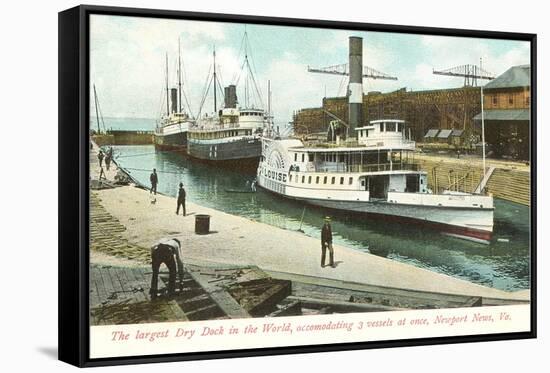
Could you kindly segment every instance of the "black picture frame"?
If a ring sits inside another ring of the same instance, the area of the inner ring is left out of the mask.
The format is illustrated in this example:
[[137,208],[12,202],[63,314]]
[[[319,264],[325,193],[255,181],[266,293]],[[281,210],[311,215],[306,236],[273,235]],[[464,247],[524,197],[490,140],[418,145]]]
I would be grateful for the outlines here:
[[[536,185],[537,181],[536,147],[537,109],[537,38],[535,34],[409,26],[318,20],[203,13],[167,10],[110,7],[82,5],[59,13],[59,55],[59,129],[59,274],[59,335],[59,360],[81,367],[227,358],[379,348],[536,338],[537,324],[537,290],[536,275],[537,245],[536,241],[537,223]],[[164,18],[224,22],[244,22],[254,24],[308,27],[448,36],[474,37],[528,41],[531,47],[531,149],[531,255],[530,259],[531,279],[531,330],[527,332],[385,341],[255,349],[97,359],[89,359],[89,301],[88,296],[89,256],[88,252],[89,222],[88,188],[89,162],[89,61],[88,57],[89,35],[89,17],[94,14]]]

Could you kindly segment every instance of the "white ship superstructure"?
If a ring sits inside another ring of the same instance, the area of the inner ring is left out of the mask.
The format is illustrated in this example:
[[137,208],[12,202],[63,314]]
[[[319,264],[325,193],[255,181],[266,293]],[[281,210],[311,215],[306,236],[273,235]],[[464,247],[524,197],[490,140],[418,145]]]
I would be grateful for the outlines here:
[[177,71],[178,83],[178,88],[169,88],[168,63],[168,57],[166,57],[166,112],[160,118],[156,125],[153,138],[154,140],[155,148],[162,150],[187,151],[188,132],[194,121],[188,113],[183,108],[183,104],[182,95],[183,91],[182,86],[182,79],[181,58],[178,45],[178,67]]
[[491,240],[493,228],[493,198],[489,196],[449,191],[438,194],[432,193],[427,184],[427,174],[414,162],[415,142],[406,137],[405,122],[400,120],[373,120],[369,125],[355,128],[358,140],[352,143],[348,141],[343,145],[331,143],[306,146],[300,140],[292,139],[275,140],[263,139],[263,154],[257,171],[258,185],[276,194],[322,207],[350,212],[372,214],[426,224],[449,234],[484,242]]
[[[214,110],[210,115],[204,114],[198,118],[195,126],[189,130],[188,155],[194,159],[217,165],[240,169],[245,169],[253,172],[256,170],[261,153],[261,136],[270,136],[271,126],[270,108],[266,111],[262,107],[262,100],[259,94],[260,91],[256,83],[246,50],[248,41],[246,31],[243,38],[245,49],[244,61],[240,71],[245,73],[244,79],[237,78],[236,81],[244,81],[244,97],[243,104],[239,103],[237,96],[237,84],[231,84],[224,88],[224,96],[223,107],[219,108],[217,104],[217,87],[221,87],[217,75],[215,50],[213,54],[212,76],[203,97],[207,96],[209,87],[212,86],[214,97]],[[257,96],[255,103],[251,100],[251,96]]]

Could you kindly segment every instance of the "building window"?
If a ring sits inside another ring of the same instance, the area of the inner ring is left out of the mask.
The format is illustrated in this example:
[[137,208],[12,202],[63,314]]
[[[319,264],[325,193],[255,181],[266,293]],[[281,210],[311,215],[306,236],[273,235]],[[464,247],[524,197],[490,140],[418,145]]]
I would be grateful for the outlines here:
[[389,132],[395,132],[396,129],[395,122],[387,122],[386,125],[386,131]]
[[291,183],[292,181],[293,175],[291,173],[289,180]]
[[319,184],[320,178],[318,175],[316,178],[316,184]]
[[335,184],[335,178],[334,175],[331,179],[331,184]]
[[340,180],[340,185],[343,185],[344,183],[344,177],[341,177]]
[[301,182],[304,183],[305,183],[305,176],[302,176],[302,178]]
[[509,95],[508,99],[509,105],[513,105],[514,101],[513,96],[511,95]]
[[305,154],[302,154],[302,163],[305,162]]
[[349,185],[352,185],[353,183],[353,177],[349,177]]
[[314,160],[314,154],[310,153],[309,152],[308,157],[309,162],[313,162]]
[[492,102],[493,106],[497,106],[498,102],[496,94],[495,96],[492,96]]
[[324,179],[323,183],[326,184],[327,184],[327,176],[325,176]]
[[308,184],[311,184],[312,178],[312,176],[309,176],[308,179]]
[[297,153],[294,153],[294,161],[297,161]]

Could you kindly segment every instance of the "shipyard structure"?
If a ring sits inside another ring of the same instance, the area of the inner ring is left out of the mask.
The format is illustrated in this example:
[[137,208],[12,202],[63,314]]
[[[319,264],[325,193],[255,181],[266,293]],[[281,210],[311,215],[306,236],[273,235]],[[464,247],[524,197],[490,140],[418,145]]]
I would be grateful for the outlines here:
[[[411,131],[412,139],[418,142],[419,147],[447,148],[476,151],[481,141],[481,87],[466,85],[460,88],[414,91],[403,89],[387,93],[373,91],[363,94],[360,114],[362,123],[368,123],[373,120],[392,119],[397,118],[406,121]],[[502,157],[525,160],[529,159],[530,69],[528,65],[510,67],[511,68],[485,85],[484,90],[484,108],[487,146],[492,157]],[[323,98],[321,107],[300,109],[295,113],[293,119],[294,131],[297,136],[323,136],[329,131],[330,125],[337,118],[348,118],[348,96]]]

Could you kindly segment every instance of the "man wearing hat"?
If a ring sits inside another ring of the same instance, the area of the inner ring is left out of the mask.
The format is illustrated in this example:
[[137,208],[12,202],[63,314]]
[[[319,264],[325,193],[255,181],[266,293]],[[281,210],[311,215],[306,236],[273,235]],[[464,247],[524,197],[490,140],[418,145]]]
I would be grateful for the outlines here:
[[158,176],[155,168],[154,167],[152,174],[151,172],[150,178],[151,186],[150,193],[151,195],[154,191],[154,195],[156,195],[157,189],[158,180]]
[[186,198],[186,192],[183,186],[183,183],[180,182],[179,187],[177,202],[177,209],[176,213],[178,216],[180,207],[180,205],[183,209],[183,216],[186,216],[186,206],[185,202]]
[[334,268],[335,267],[334,260],[334,252],[332,242],[332,234],[330,222],[331,221],[330,217],[326,216],[324,220],[325,222],[322,228],[321,236],[322,250],[321,263],[321,267],[325,267],[326,250],[328,246],[330,260],[329,265]]
[[180,289],[184,270],[183,266],[180,240],[176,238],[164,238],[155,243],[151,248],[152,271],[152,275],[150,293],[152,299],[157,298],[158,288],[158,277],[161,264],[164,263],[169,271],[169,277],[168,292],[171,296],[175,293],[176,277],[176,266],[180,282]]

